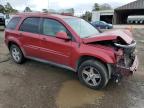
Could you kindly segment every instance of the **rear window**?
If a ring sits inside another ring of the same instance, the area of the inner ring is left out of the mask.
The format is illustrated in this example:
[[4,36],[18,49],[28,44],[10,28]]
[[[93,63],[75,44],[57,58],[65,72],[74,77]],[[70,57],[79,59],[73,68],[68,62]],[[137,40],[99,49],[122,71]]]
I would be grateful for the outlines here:
[[39,28],[40,18],[36,18],[32,17],[30,18],[26,18],[21,25],[19,30],[21,31],[33,33],[39,33]]
[[7,29],[11,29],[12,30],[16,29],[16,27],[19,22],[21,18],[19,17],[13,17],[10,21],[6,27]]

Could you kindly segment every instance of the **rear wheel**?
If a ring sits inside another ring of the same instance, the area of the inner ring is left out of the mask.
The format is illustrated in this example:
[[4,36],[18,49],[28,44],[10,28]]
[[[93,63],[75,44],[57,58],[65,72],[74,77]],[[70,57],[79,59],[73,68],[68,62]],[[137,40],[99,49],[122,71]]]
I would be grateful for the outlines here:
[[88,60],[84,62],[83,62],[79,68],[78,73],[79,79],[81,82],[82,83],[89,87],[93,89],[101,89],[105,87],[107,85],[108,81],[108,76],[107,71],[105,67],[101,62],[94,60]]
[[24,56],[21,50],[17,45],[14,44],[10,46],[10,53],[14,62],[16,62],[18,64],[22,64],[25,60]]

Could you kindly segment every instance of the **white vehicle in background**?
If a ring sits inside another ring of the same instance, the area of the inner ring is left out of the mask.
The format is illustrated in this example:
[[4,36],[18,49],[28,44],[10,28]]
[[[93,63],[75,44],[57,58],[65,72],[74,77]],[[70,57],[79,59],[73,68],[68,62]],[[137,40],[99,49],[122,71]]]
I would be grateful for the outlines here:
[[141,16],[128,16],[127,21],[128,24],[144,24],[144,15],[139,15]]
[[2,13],[0,13],[0,26],[5,26],[5,15]]
[[6,14],[5,17],[5,25],[7,25],[11,19],[12,19],[14,15],[12,15]]

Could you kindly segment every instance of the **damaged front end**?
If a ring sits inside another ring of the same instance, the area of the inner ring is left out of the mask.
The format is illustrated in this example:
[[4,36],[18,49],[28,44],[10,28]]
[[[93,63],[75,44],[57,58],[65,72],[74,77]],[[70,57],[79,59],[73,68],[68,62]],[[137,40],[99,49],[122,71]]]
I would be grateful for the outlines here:
[[[90,38],[87,38],[83,39],[83,41],[85,44],[89,44],[100,45],[106,47],[112,48],[115,55],[114,63],[110,64],[107,65],[111,65],[107,67],[111,69],[107,69],[110,71],[109,77],[113,79],[113,78],[117,80],[124,76],[128,76],[133,74],[132,73],[136,71],[138,66],[138,61],[136,53],[136,42],[133,38],[132,33],[128,30],[109,30],[111,31],[107,31],[98,35],[95,35]],[[107,48],[104,49],[107,50]]]
[[[117,55],[117,62],[114,66],[114,76],[128,76],[132,74],[137,70],[138,64],[138,59],[136,53],[136,41],[132,41],[132,43],[128,45],[123,45],[118,43],[114,43],[114,44],[118,49],[119,47],[119,52],[115,55]],[[120,52],[121,50],[121,54]]]

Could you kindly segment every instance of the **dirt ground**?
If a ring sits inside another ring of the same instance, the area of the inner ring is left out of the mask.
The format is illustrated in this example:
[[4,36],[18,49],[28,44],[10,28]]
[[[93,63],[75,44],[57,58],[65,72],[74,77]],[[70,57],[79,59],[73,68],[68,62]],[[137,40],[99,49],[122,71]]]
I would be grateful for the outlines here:
[[138,44],[137,48],[140,62],[138,71],[131,77],[126,79],[123,79],[119,85],[110,82],[106,88],[102,90],[98,91],[92,90],[80,84],[76,76],[70,71],[52,66],[46,64],[33,61],[29,60],[23,65],[18,65],[13,62],[10,58],[8,51],[3,42],[3,32],[0,32],[0,62],[3,61],[5,62],[0,63],[0,108],[144,108],[144,59],[144,29],[135,29],[133,32],[135,38]]

